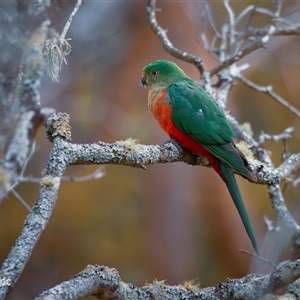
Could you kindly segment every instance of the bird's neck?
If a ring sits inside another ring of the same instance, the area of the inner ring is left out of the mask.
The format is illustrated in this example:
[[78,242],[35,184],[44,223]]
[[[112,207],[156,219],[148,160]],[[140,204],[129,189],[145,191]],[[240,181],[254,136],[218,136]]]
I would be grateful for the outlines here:
[[151,112],[153,111],[153,107],[154,107],[157,101],[157,100],[161,95],[166,88],[165,86],[159,85],[154,85],[149,88],[148,99],[148,106]]

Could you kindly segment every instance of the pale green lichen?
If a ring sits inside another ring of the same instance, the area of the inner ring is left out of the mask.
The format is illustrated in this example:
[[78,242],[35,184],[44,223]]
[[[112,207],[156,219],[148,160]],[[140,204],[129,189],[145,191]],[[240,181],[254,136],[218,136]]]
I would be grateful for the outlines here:
[[42,185],[40,186],[49,187],[54,186],[55,183],[55,179],[51,176],[44,176],[41,180],[40,184]]
[[243,141],[239,141],[241,142],[237,143],[237,146],[246,157],[249,158],[254,159],[253,153],[251,149],[250,145]]
[[251,124],[247,122],[245,122],[245,123],[241,125],[241,127],[245,132],[251,136],[253,136],[253,132],[251,126]]
[[136,153],[140,152],[142,150],[143,146],[138,143],[140,142],[136,139],[129,138],[125,140],[116,141],[116,145],[117,144],[121,146],[122,146],[128,150]]

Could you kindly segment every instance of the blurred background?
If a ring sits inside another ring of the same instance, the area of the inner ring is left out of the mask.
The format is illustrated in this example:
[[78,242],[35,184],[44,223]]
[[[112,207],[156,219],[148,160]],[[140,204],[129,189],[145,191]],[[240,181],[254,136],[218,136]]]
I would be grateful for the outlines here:
[[[221,179],[211,169],[186,165],[182,163],[147,166],[147,170],[119,166],[105,166],[105,176],[101,179],[82,182],[63,182],[52,217],[33,252],[25,269],[13,291],[7,299],[29,299],[46,289],[72,277],[88,264],[106,265],[117,269],[123,281],[141,286],[154,280],[165,280],[169,284],[177,284],[186,280],[198,278],[202,287],[215,285],[229,277],[244,277],[248,272],[265,273],[271,271],[272,267],[256,260],[246,254],[240,253],[239,249],[253,250],[249,240],[229,194]],[[74,18],[67,36],[71,41],[72,50],[62,70],[59,83],[53,83],[49,77],[44,76],[41,94],[42,105],[52,107],[61,112],[67,112],[71,119],[73,143],[90,143],[100,141],[111,143],[129,138],[138,139],[141,144],[161,144],[168,138],[155,122],[147,109],[147,91],[140,86],[141,69],[147,64],[158,59],[174,60],[192,79],[199,80],[199,74],[196,68],[172,57],[163,50],[161,42],[151,30],[147,22],[146,9],[147,1],[85,1]],[[258,84],[273,85],[275,91],[299,109],[300,40],[298,36],[273,37],[265,48],[256,51],[242,60],[239,64],[247,62],[252,66],[243,74]],[[269,134],[279,134],[287,127],[294,127],[293,139],[289,142],[290,152],[299,152],[300,122],[291,112],[266,95],[254,91],[237,82],[230,94],[227,107],[240,123],[250,122],[256,138],[263,131]],[[205,33],[211,39],[213,34],[208,26],[202,2],[174,2],[158,1],[157,6],[162,10],[156,14],[162,28],[168,29],[168,35],[175,47],[202,57],[208,70],[218,64],[202,46],[200,36]],[[264,220],[264,215],[273,220],[275,216],[271,206],[266,187],[252,184],[238,177],[238,182],[252,222],[263,256],[274,264],[289,257],[289,235],[285,230],[268,232]],[[4,260],[13,245],[21,230],[28,211],[12,194],[2,203],[0,211],[0,261]],[[26,175],[38,177],[46,166],[52,144],[46,139],[45,130],[41,128],[36,138],[38,147],[27,168]],[[77,1],[62,1],[57,4],[51,15],[53,26],[60,33]],[[300,222],[299,207],[299,186],[295,188],[290,184],[282,184],[286,201],[296,220]],[[31,207],[37,198],[39,184],[23,183],[16,190]],[[218,27],[229,20],[221,0],[210,3],[212,15]],[[284,6],[283,15],[290,21],[300,20],[300,3],[290,2]],[[282,143],[267,141],[264,146],[272,153],[273,162],[277,166],[281,163]],[[94,171],[96,166],[70,167],[66,175],[85,175]],[[231,2],[234,11],[238,12],[254,1]],[[268,19],[258,15],[253,25],[264,24]],[[274,7],[272,0],[261,5]]]

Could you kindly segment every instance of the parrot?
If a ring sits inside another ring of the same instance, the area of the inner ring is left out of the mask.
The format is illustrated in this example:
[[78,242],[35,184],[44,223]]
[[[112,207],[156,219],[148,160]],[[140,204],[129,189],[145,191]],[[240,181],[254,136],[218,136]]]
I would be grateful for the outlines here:
[[198,154],[206,158],[225,183],[227,187],[242,221],[257,256],[259,252],[253,228],[235,178],[234,171],[253,182],[257,182],[257,178],[250,167],[246,157],[238,147],[234,144],[234,133],[226,117],[224,112],[208,93],[207,93],[193,80],[175,63],[167,60],[157,60],[145,66],[142,70],[142,76],[140,82],[143,87],[148,87],[148,107],[154,118],[171,139],[177,141],[180,145],[193,153]]

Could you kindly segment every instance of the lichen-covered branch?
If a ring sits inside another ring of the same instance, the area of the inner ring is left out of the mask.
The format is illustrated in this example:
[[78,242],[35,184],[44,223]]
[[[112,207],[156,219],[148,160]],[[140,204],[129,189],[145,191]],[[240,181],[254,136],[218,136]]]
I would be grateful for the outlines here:
[[59,157],[53,157],[53,150],[44,176],[41,181],[39,193],[39,196],[26,220],[22,231],[15,244],[7,257],[4,261],[1,267],[0,272],[10,279],[11,286],[0,286],[0,299],[3,299],[10,292],[24,268],[39,238],[46,226],[52,214],[60,185],[61,178],[67,166],[66,161],[65,161]]
[[[54,148],[58,156],[63,155],[66,159],[68,165],[93,164],[114,164],[142,168],[148,165],[160,163],[183,162],[192,165],[210,166],[206,159],[194,154],[183,148],[175,141],[169,141],[161,145],[145,145],[139,144],[137,140],[129,139],[125,141],[120,141],[112,144],[101,142],[89,144],[76,144],[72,143],[66,139],[60,138],[54,143]],[[287,179],[294,172],[300,168],[300,153],[291,156],[276,169],[270,167],[260,161],[248,158],[253,171],[258,175],[258,183],[263,184],[277,184]],[[53,114],[46,122],[48,137],[51,140],[59,134],[57,128],[66,137],[65,128],[68,128],[68,115],[64,113],[58,113],[57,115]],[[247,141],[253,146],[254,141],[250,136]],[[228,117],[231,122],[233,117]],[[59,122],[60,128],[56,127]]]
[[[217,300],[221,299],[226,300],[236,299],[253,300],[259,299],[268,293],[273,292],[280,288],[292,283],[300,277],[300,260],[289,263],[270,274],[262,276],[254,275],[249,275],[241,279],[227,279],[227,281],[214,287],[200,289],[198,285],[187,290],[185,284],[176,286],[170,286],[162,282],[155,281],[153,284],[148,284],[139,289],[133,285],[123,282],[116,270],[103,266],[87,266],[87,268],[69,280],[61,283],[37,296],[34,300],[63,299],[61,298],[74,299],[80,299],[87,296],[92,295],[102,300],[104,295],[106,299],[139,300],[159,300],[163,299],[176,300],[194,300],[198,299],[207,300]],[[297,296],[293,289],[289,289],[290,294]]]

